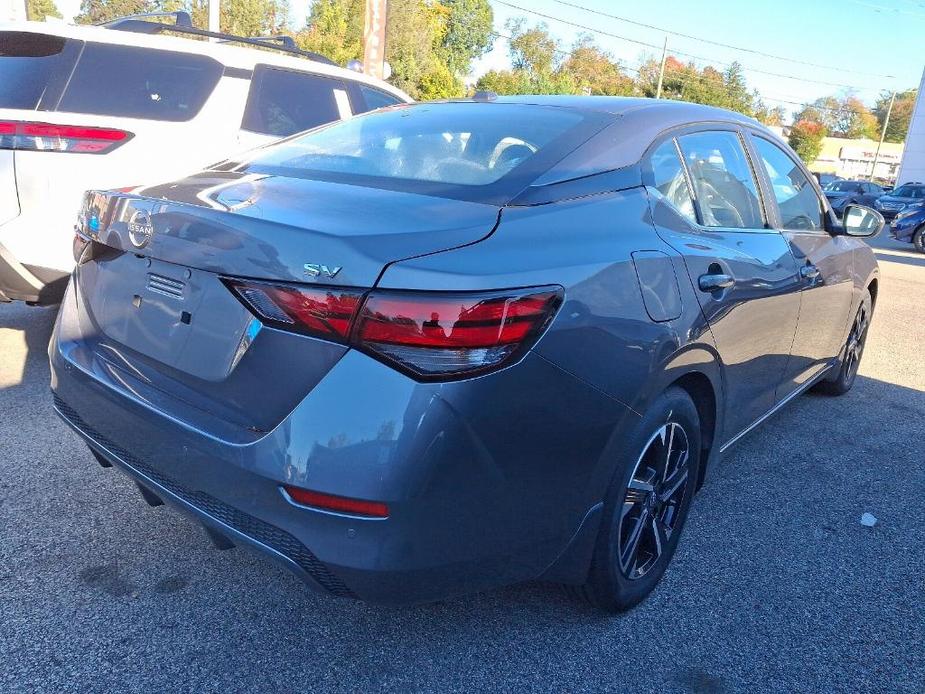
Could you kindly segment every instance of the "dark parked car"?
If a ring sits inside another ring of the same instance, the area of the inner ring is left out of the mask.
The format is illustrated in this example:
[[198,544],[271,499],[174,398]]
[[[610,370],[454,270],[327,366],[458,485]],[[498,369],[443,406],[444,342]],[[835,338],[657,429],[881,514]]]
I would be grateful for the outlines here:
[[389,603],[424,601],[538,577],[570,583],[602,609],[626,609],[652,591],[673,555],[693,497],[712,461],[777,409],[813,385],[841,395],[854,383],[877,293],[877,263],[861,237],[878,232],[884,221],[870,209],[848,206],[843,223],[826,210],[821,191],[785,144],[754,121],[731,112],[679,102],[595,97],[487,97],[481,100],[394,107],[320,128],[174,183],[141,191],[89,193],[79,222],[78,261],[50,346],[55,409],[106,466],[116,465],[137,481],[149,503],[169,502],[198,518],[222,548],[237,543],[258,547],[327,593]]
[[925,253],[925,204],[919,203],[908,206],[894,218],[890,226],[890,235],[897,240],[913,244],[917,251]]
[[829,183],[822,188],[835,213],[841,214],[848,204],[858,204],[868,206],[872,206],[883,193],[882,188],[876,184],[865,181],[855,181],[842,180]]
[[887,219],[891,219],[894,217],[908,205],[917,205],[925,202],[925,185],[918,183],[907,183],[899,186],[895,189],[887,194],[882,195],[874,204],[874,208],[880,212]]

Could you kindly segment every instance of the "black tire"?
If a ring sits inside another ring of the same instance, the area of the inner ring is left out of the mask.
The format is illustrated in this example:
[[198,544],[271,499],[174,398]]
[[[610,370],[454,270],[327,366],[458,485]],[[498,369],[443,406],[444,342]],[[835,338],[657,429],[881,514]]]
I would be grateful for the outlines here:
[[925,253],[925,225],[915,231],[912,240],[913,244],[916,250],[921,253]]
[[[701,437],[698,412],[687,391],[672,386],[652,404],[623,449],[628,453],[620,464],[605,498],[604,515],[587,581],[575,591],[594,606],[610,612],[620,612],[631,608],[643,600],[656,586],[675,552],[690,506],[699,470]],[[679,483],[682,464],[680,443],[686,446],[684,483]],[[668,459],[658,482],[661,458]],[[645,480],[652,480],[652,490],[644,489]],[[680,485],[670,497],[671,486]],[[673,436],[672,445],[666,443]],[[673,449],[675,462],[671,463]]]
[[834,376],[819,383],[814,389],[827,395],[840,396],[850,391],[856,379],[859,366],[863,353],[872,316],[873,303],[869,292],[865,292],[851,327],[846,343],[844,347]]

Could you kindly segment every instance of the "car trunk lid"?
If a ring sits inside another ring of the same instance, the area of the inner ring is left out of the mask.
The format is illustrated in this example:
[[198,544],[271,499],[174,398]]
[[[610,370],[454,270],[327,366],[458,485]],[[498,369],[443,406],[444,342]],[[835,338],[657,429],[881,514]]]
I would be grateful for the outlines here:
[[[205,402],[199,409],[226,412],[221,418],[263,430],[280,420],[332,367],[348,348],[344,344],[266,328],[225,283],[229,277],[268,282],[325,285],[336,293],[337,287],[365,289],[373,287],[388,263],[479,241],[493,230],[500,210],[489,205],[307,180],[210,172],[164,187],[143,189],[143,193],[88,192],[78,227],[91,242],[77,267],[77,298],[89,320],[96,360],[119,374],[115,381],[157,388],[186,403]],[[273,394],[263,393],[262,411],[253,410],[254,394],[266,382],[274,382]]]

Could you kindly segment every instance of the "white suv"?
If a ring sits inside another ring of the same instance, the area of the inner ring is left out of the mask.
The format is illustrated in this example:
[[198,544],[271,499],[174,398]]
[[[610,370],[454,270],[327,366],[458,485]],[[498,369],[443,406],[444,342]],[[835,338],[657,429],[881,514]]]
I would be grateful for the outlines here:
[[[185,13],[176,13],[176,24],[159,24],[145,17],[121,19],[104,27],[40,23],[0,24],[0,301],[19,300],[41,304],[57,302],[74,263],[72,255],[73,225],[85,189],[127,187],[173,179],[236,153],[328,122],[387,105],[412,101],[407,95],[384,82],[337,66],[323,56],[302,52],[284,39],[243,39],[194,29]],[[230,45],[229,41],[256,43],[259,48]],[[198,39],[208,36],[225,40],[217,43]]]

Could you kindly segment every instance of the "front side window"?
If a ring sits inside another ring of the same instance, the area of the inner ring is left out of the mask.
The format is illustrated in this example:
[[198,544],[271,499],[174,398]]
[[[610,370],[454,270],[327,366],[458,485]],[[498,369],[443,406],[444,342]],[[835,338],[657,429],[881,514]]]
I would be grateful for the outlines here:
[[58,106],[58,111],[105,115],[177,122],[190,120],[198,113],[213,91],[222,74],[222,65],[207,56],[118,45],[87,43]]
[[753,137],[753,142],[770,180],[774,196],[778,206],[782,223],[782,228],[790,230],[820,230],[824,228],[822,214],[822,209],[818,196],[807,178],[793,159],[777,146],[762,137]]
[[763,228],[764,224],[754,176],[737,134],[731,131],[695,132],[678,139],[694,187],[703,225],[710,227],[737,228]]
[[676,210],[692,222],[697,222],[693,199],[688,185],[683,166],[673,139],[669,139],[656,148],[649,159],[655,187]]
[[346,85],[340,80],[313,74],[258,66],[255,71],[242,124],[243,130],[280,137],[287,136],[340,119],[338,95],[346,102]]

